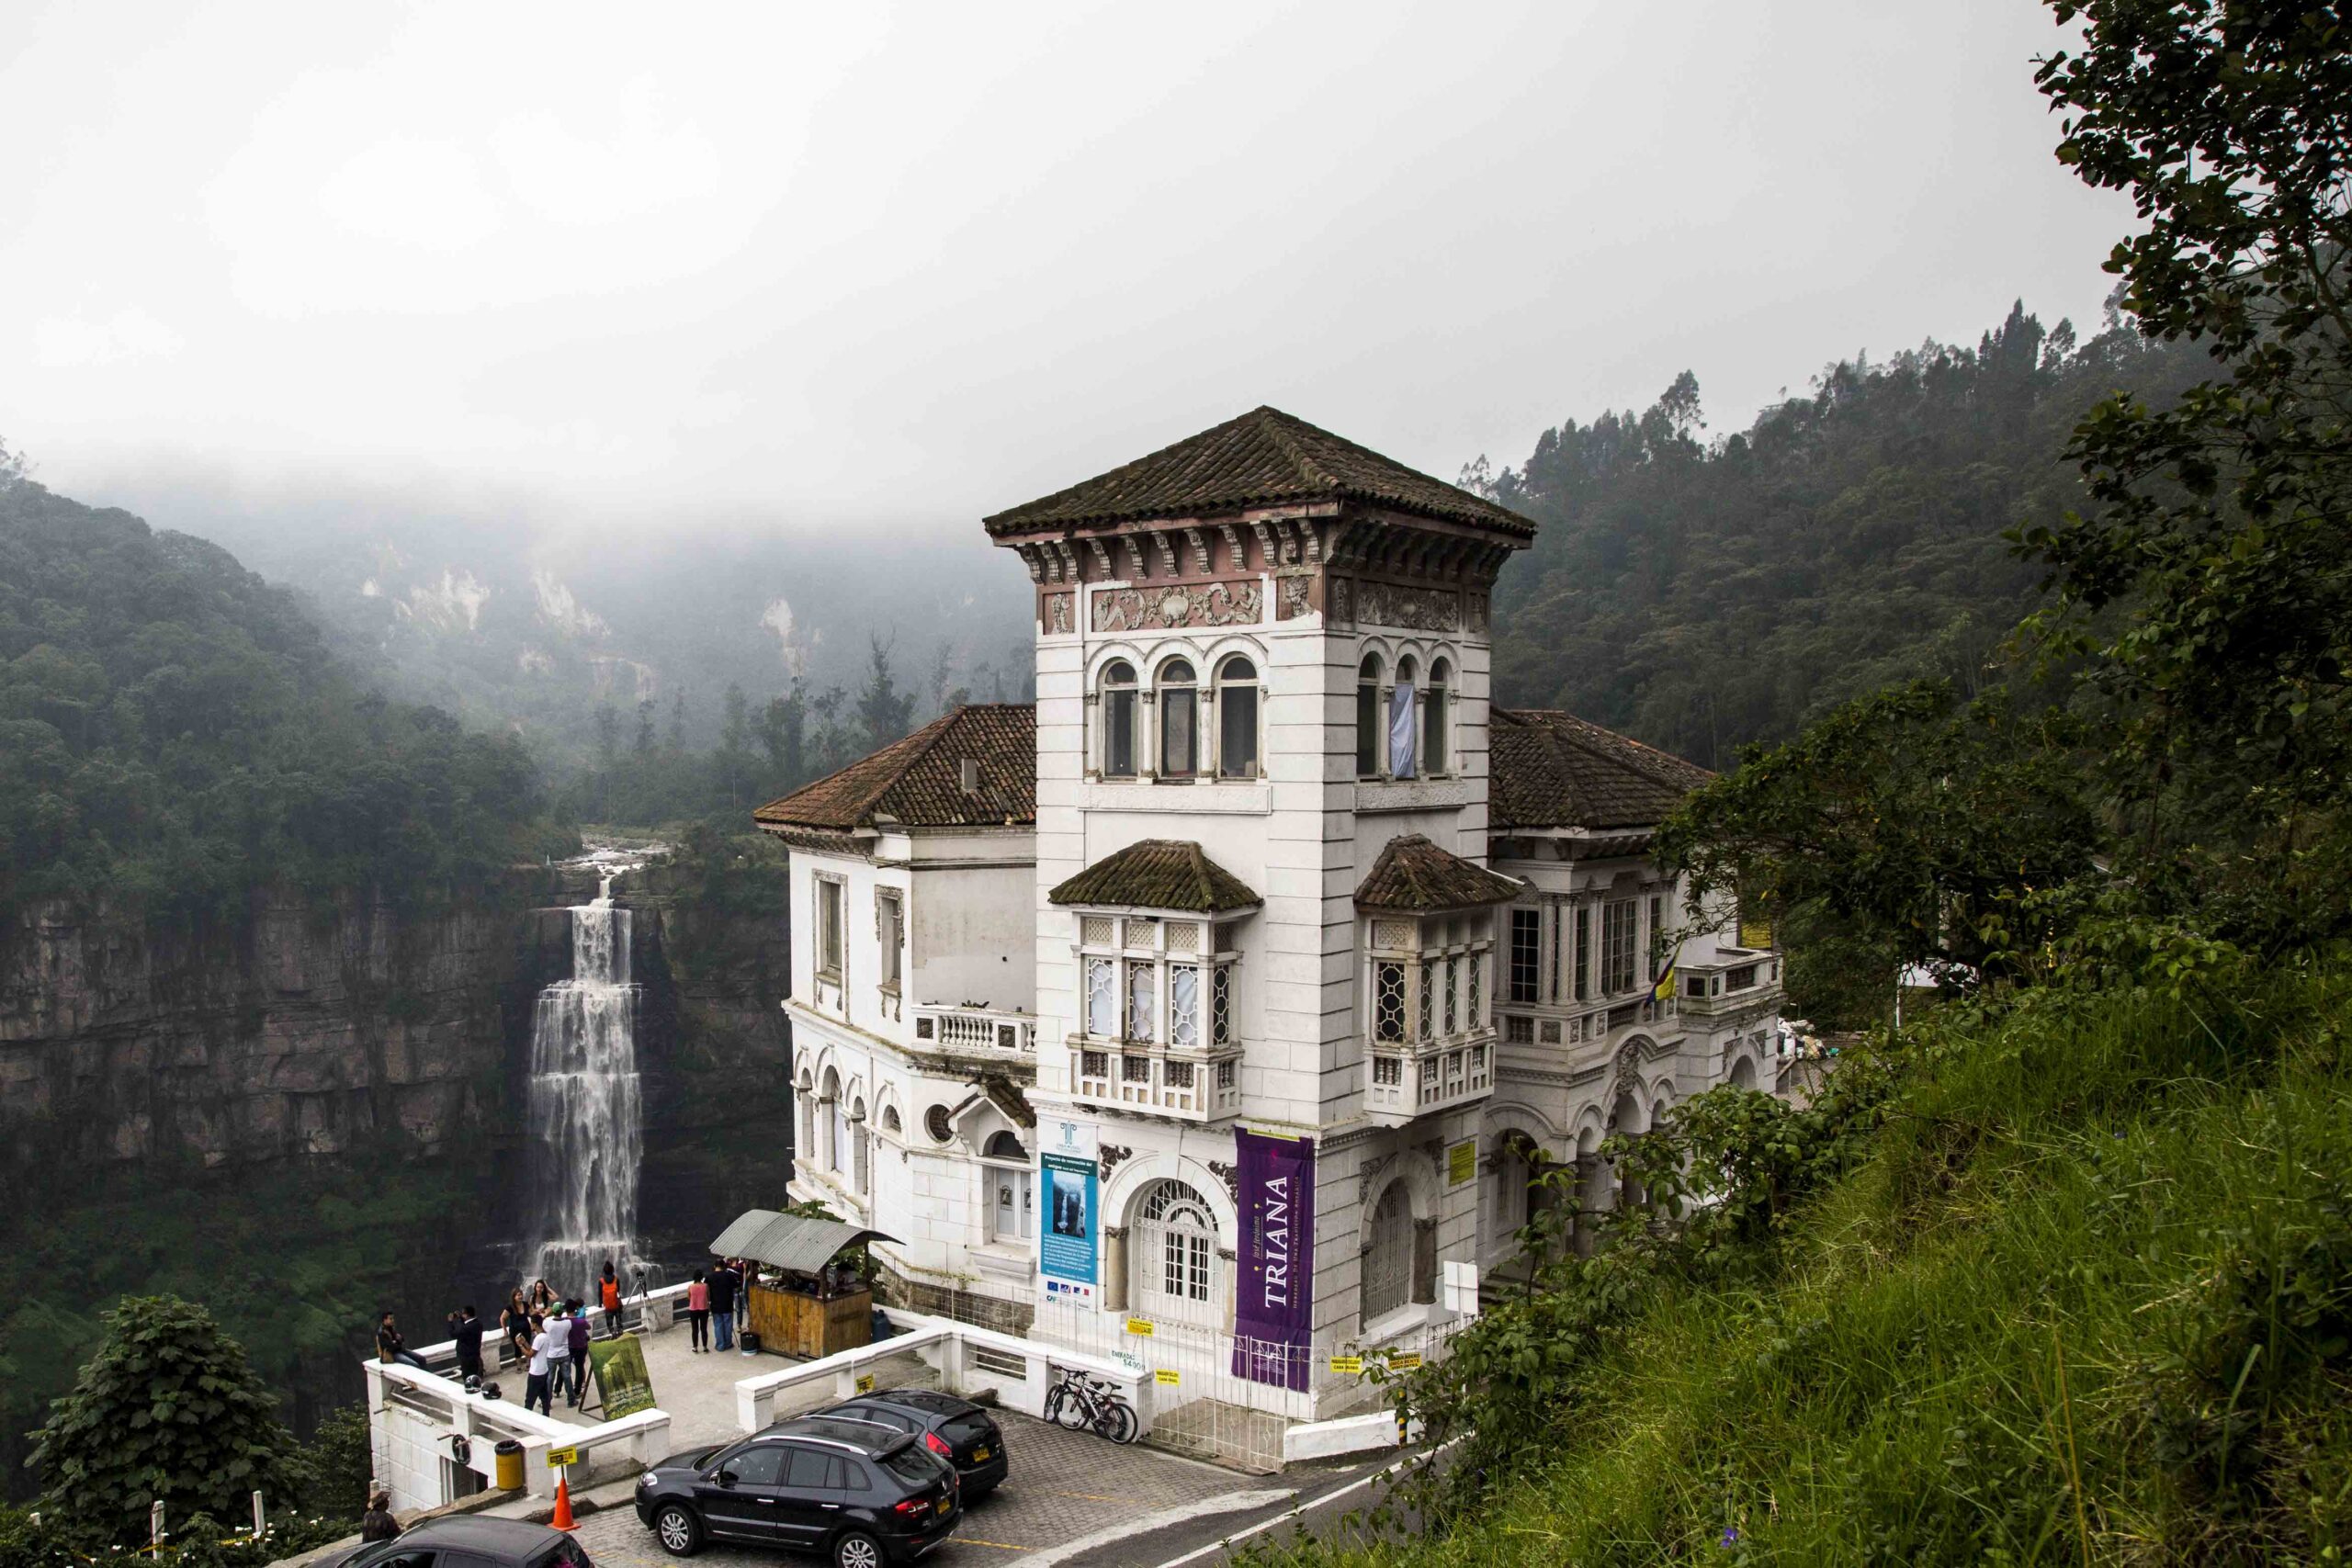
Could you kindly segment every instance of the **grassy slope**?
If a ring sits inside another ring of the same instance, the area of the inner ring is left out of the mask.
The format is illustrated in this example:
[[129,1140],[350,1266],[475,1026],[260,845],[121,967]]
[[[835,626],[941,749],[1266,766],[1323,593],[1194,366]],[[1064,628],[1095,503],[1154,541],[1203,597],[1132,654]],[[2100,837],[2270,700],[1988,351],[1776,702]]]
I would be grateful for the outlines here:
[[1411,1564],[1647,1562],[1671,1556],[1724,1562],[2312,1561],[2352,1531],[2352,1415],[2342,1337],[2352,1302],[2352,1101],[2335,1022],[2352,985],[2342,976],[2271,988],[2252,1009],[2106,1000],[2046,1006],[1958,1034],[1908,1089],[1861,1166],[1800,1214],[1777,1269],[1752,1287],[1672,1288],[1615,1338],[1551,1457],[1446,1535],[1406,1541],[1367,1555]]

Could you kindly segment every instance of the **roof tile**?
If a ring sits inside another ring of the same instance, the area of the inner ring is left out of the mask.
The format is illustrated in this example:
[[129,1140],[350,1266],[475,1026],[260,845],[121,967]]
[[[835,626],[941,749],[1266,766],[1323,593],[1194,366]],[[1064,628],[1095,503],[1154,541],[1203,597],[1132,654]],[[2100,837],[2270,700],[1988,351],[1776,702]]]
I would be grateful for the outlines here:
[[[1034,823],[1035,812],[1035,717],[1033,705],[992,704],[965,705],[837,772],[754,810],[755,822],[776,829],[812,829],[848,832],[890,823],[911,828],[949,828]],[[965,761],[978,763],[978,787],[967,792],[962,776]]]
[[1253,908],[1263,902],[1258,894],[1210,859],[1195,841],[1147,840],[1125,847],[1060,884],[1047,897],[1057,905],[1157,909],[1211,914]]
[[1579,828],[1599,829],[1655,827],[1690,794],[1715,775],[1694,764],[1558,710],[1509,710],[1498,705],[1489,712],[1490,829]]
[[987,517],[983,525],[994,538],[1079,525],[1195,516],[1260,505],[1348,500],[1532,539],[1534,523],[1472,492],[1422,473],[1272,408],[1263,407],[1056,493]]
[[1442,848],[1424,836],[1413,833],[1390,840],[1354,894],[1356,906],[1364,910],[1428,911],[1463,908],[1510,901],[1521,893],[1521,885]]

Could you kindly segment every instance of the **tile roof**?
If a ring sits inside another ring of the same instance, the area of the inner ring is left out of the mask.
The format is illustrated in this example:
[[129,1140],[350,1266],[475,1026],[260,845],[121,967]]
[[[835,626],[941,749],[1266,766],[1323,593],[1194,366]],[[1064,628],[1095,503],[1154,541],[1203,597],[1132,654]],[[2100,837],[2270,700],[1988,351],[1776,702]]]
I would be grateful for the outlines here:
[[1512,900],[1522,891],[1520,884],[1444,850],[1421,834],[1392,838],[1354,895],[1359,909],[1419,911],[1463,908]]
[[[1035,716],[1033,705],[990,704],[960,706],[913,733],[754,811],[754,820],[764,826],[849,831],[875,827],[885,818],[910,828],[942,828],[1034,823],[1035,813]],[[963,787],[962,764],[967,759],[978,763],[978,787],[968,794]]]
[[988,517],[983,524],[994,538],[1079,525],[1197,516],[1258,505],[1319,501],[1351,501],[1532,538],[1534,523],[1479,496],[1418,471],[1271,407],[1263,407],[1065,490]]
[[1191,841],[1146,840],[1128,846],[1069,878],[1051,891],[1049,900],[1058,905],[1176,910],[1209,914],[1256,907],[1263,901],[1257,893],[1208,858],[1198,844]]
[[1661,822],[1686,795],[1715,776],[1710,771],[1557,710],[1509,710],[1498,705],[1489,713],[1490,828],[1648,828]]

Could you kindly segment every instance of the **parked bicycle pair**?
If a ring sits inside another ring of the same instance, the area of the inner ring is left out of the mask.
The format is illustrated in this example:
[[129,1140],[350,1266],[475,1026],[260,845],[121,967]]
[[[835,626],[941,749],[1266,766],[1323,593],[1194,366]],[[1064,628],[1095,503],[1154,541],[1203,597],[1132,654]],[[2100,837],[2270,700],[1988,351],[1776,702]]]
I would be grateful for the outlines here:
[[1133,1408],[1109,1382],[1071,1368],[1058,1368],[1059,1378],[1047,1392],[1042,1412],[1044,1419],[1074,1430],[1089,1429],[1115,1443],[1132,1443],[1139,1432],[1139,1423]]

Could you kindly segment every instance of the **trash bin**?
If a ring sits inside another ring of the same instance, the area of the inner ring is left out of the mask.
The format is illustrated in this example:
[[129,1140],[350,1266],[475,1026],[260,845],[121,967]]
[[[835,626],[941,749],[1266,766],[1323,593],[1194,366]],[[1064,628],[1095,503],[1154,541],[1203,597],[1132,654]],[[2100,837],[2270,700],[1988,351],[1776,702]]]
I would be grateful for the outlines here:
[[740,1351],[745,1355],[756,1355],[761,1350],[761,1337],[756,1331],[746,1330],[738,1336]]
[[502,1490],[520,1490],[525,1483],[524,1448],[518,1440],[503,1438],[494,1447],[495,1485]]

